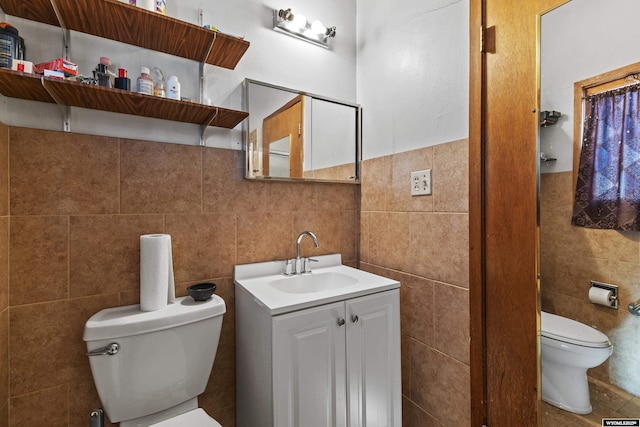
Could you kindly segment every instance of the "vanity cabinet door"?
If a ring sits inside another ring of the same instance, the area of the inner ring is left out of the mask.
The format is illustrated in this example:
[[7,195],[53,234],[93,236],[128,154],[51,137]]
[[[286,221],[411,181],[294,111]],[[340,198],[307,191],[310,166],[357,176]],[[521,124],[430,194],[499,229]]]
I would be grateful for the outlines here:
[[394,290],[346,301],[347,326],[346,330],[347,352],[347,381],[350,427],[392,427],[401,425],[401,370],[400,347],[399,290]]
[[274,404],[274,427],[346,427],[346,359],[345,336],[346,322],[344,301],[275,317],[273,319],[273,382]]

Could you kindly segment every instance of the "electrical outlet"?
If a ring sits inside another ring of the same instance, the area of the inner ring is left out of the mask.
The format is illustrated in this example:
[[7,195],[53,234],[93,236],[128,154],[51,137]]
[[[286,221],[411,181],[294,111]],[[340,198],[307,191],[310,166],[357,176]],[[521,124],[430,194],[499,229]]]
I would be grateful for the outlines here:
[[411,172],[411,195],[414,196],[428,195],[432,194],[431,183],[431,169],[426,170]]

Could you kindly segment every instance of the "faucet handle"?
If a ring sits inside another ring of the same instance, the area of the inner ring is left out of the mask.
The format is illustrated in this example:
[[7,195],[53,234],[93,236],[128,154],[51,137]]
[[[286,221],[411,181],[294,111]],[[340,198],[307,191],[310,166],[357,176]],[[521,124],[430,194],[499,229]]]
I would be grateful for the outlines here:
[[295,272],[293,270],[293,263],[291,259],[288,259],[284,261],[285,267],[284,275],[286,276],[290,276],[295,274]]
[[308,257],[305,257],[303,261],[303,273],[304,273],[308,274],[312,272],[311,269],[311,262],[319,262],[317,261],[319,260]]

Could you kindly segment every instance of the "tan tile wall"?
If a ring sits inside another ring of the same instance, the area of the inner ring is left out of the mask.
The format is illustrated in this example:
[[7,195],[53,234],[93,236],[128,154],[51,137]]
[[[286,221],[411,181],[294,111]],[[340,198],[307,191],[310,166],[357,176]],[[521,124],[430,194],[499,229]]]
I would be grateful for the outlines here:
[[336,166],[306,171],[304,173],[304,178],[312,178],[320,180],[352,181],[356,171],[356,167],[355,163],[349,163]]
[[81,337],[86,318],[103,308],[139,302],[139,235],[149,233],[168,233],[172,235],[177,294],[184,295],[186,286],[197,281],[215,281],[227,306],[220,346],[207,390],[200,400],[202,406],[225,427],[235,425],[235,362],[233,264],[292,257],[295,237],[306,228],[316,233],[321,245],[317,251],[305,243],[304,252],[310,254],[342,253],[345,261],[353,264],[356,259],[358,187],[350,185],[268,182],[250,182],[242,179],[243,157],[238,151],[138,141],[18,128],[0,127],[0,425],[23,426],[87,426],[89,411],[99,405]]
[[[469,311],[468,216],[468,140],[461,140],[365,161],[362,165],[360,254],[360,267],[366,270],[397,279],[401,282],[402,375],[403,393],[403,427],[470,425]],[[432,169],[432,196],[410,196],[410,171]]]
[[[630,315],[626,307],[631,302],[640,298],[640,232],[619,232],[611,230],[596,230],[571,226],[574,193],[573,172],[560,173],[542,174],[541,179],[540,229],[541,241],[541,293],[543,310],[571,318],[595,327],[607,334],[614,347],[613,355],[602,365],[589,371],[589,375],[599,380],[615,385],[640,396],[637,379],[640,374],[640,356],[637,349],[640,318]],[[588,299],[590,280],[594,280],[618,285],[620,293],[620,308],[616,310],[590,303]]]

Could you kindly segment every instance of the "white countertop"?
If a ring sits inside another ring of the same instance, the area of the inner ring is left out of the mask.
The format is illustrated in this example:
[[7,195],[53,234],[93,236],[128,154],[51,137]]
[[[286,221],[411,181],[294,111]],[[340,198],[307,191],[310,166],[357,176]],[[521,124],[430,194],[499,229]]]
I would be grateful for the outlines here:
[[259,305],[264,308],[272,315],[277,315],[325,304],[393,289],[399,288],[400,282],[343,265],[340,254],[328,255],[313,257],[319,261],[312,264],[312,274],[331,273],[339,273],[353,278],[355,283],[343,287],[305,293],[292,293],[279,291],[268,283],[278,280],[294,279],[300,276],[284,276],[284,261],[276,261],[239,265],[234,267],[234,283],[254,296]]

